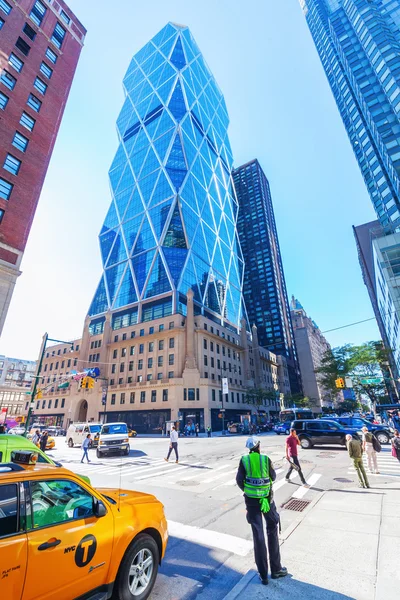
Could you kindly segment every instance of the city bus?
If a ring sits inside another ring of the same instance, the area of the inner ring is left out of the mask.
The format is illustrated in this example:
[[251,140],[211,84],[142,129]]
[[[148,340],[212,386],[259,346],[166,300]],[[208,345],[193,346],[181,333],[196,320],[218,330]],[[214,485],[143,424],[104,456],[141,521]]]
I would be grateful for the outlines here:
[[293,408],[289,409],[285,409],[280,411],[279,418],[281,423],[291,422],[295,420],[304,419],[313,419],[314,417],[311,409],[305,408]]

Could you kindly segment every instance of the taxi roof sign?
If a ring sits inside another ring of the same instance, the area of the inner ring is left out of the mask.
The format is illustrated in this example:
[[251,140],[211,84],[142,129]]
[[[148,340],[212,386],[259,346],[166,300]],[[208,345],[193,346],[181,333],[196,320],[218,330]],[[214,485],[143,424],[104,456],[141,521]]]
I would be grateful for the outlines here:
[[11,462],[19,464],[34,465],[37,463],[38,457],[38,453],[33,451],[28,451],[21,450],[19,451],[12,451],[11,456]]

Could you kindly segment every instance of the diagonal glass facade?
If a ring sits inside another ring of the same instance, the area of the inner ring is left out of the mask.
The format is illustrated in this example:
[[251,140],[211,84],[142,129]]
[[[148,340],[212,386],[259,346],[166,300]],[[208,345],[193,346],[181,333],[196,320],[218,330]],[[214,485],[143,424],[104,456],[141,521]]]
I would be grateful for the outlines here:
[[99,236],[101,254],[104,271],[89,311],[92,317],[110,310],[130,313],[132,320],[145,320],[178,312],[185,314],[186,294],[190,288],[194,294],[195,311],[220,322],[239,328],[242,306],[243,261],[236,229],[238,206],[231,178],[233,160],[227,130],[229,121],[225,101],[188,28],[169,23],[133,57],[124,79],[125,101],[117,121],[119,146],[109,172],[112,201]]
[[397,230],[400,226],[400,14],[400,0],[299,0],[308,24],[343,120],[379,220],[386,231]]

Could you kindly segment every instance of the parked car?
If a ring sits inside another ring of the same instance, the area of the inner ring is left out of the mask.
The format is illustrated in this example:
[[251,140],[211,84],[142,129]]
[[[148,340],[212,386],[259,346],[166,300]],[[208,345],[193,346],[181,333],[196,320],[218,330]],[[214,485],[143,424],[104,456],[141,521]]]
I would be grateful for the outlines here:
[[108,454],[112,452],[119,452],[120,454],[129,455],[130,449],[128,433],[128,428],[126,423],[118,422],[110,423],[103,424],[100,431],[97,450],[96,454],[99,459],[103,454]]
[[89,433],[91,434],[92,444],[93,447],[97,447],[101,428],[101,423],[88,422],[86,423],[71,423],[68,429],[66,437],[66,442],[71,449],[76,445],[82,445],[83,440],[86,438]]
[[393,436],[389,428],[381,424],[376,424],[372,423],[367,419],[362,418],[358,416],[348,416],[346,417],[340,417],[333,419],[337,422],[343,426],[351,430],[356,432],[361,430],[365,426],[374,434],[381,444],[389,444],[391,439]]
[[333,420],[321,419],[315,420],[303,420],[293,421],[291,425],[296,431],[303,449],[309,449],[316,445],[334,445],[338,444],[342,446],[346,445],[346,435],[349,434],[355,439],[361,439],[359,434],[353,430],[345,427]]
[[21,436],[23,435],[25,431],[25,427],[17,426],[10,428],[8,431],[9,434],[13,435],[17,435]]
[[289,422],[285,422],[283,423],[279,423],[274,426],[273,429],[277,435],[282,435],[280,434],[289,435],[290,431],[291,424]]

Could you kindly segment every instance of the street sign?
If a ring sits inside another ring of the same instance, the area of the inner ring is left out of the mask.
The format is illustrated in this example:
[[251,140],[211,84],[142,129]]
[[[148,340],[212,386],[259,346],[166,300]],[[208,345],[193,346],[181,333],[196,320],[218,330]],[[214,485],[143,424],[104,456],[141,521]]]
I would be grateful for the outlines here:
[[345,377],[345,384],[346,388],[351,388],[353,387],[353,383],[351,378],[349,377]]
[[371,385],[378,384],[382,383],[383,379],[384,378],[378,377],[374,377],[376,378],[362,378],[360,379],[360,383],[363,385]]
[[229,378],[222,378],[222,393],[225,394],[229,394],[228,379]]
[[226,411],[225,410],[223,407],[221,410],[220,408],[220,411],[221,413]]

